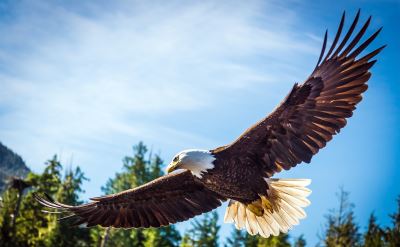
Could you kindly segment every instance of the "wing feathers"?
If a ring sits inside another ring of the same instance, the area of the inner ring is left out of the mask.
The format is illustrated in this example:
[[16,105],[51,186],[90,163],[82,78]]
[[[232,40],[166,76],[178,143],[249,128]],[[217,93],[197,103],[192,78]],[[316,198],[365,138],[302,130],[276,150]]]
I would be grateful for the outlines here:
[[323,44],[321,52],[317,63],[316,68],[317,68],[321,61],[324,55],[326,47],[327,40],[328,34],[328,30],[325,31],[325,32]]
[[[342,53],[340,56],[340,58],[343,58],[347,56],[347,55],[354,47],[360,40],[364,34],[367,29],[369,25],[371,20],[371,16],[370,16],[362,28],[358,33],[354,39],[353,40]],[[350,56],[349,58],[346,59],[352,60]]]
[[330,49],[329,50],[325,57],[324,62],[328,59],[332,52],[335,48],[340,36],[344,25],[345,17],[345,12],[343,12],[341,20],[336,34],[333,42]]
[[207,189],[200,183],[196,181],[189,171],[181,173],[166,175],[147,184],[133,189],[116,194],[94,198],[94,202],[92,202],[78,206],[70,206],[56,202],[46,195],[46,199],[42,198],[35,194],[35,199],[44,206],[61,211],[70,213],[64,220],[72,220],[72,225],[77,225],[86,224],[87,227],[98,225],[105,227],[111,226],[119,228],[158,227],[185,220],[213,209],[221,205],[221,201],[226,199]]
[[360,10],[359,9],[354,20],[351,26],[341,43],[337,49],[332,56],[332,57],[336,57],[341,50],[345,45],[346,44],[358,22],[360,14]]
[[387,45],[384,45],[379,48],[370,53],[359,59],[359,62],[363,63],[369,60],[374,57],[382,51],[386,46]]
[[382,27],[381,27],[363,43],[349,55],[349,59],[355,59],[355,57],[359,55],[370,43],[374,40],[381,31],[382,29]]
[[[289,169],[302,162],[309,163],[314,155],[330,141],[347,123],[346,119],[352,116],[357,104],[362,98],[362,93],[369,89],[366,83],[370,78],[371,74],[369,70],[375,64],[376,60],[372,60],[385,46],[379,48],[359,59],[357,58],[372,42],[380,33],[381,28],[376,31],[364,41],[360,42],[367,31],[371,21],[370,16],[351,40],[351,38],[360,18],[360,11],[358,11],[349,29],[343,39],[339,42],[344,25],[345,15],[344,12],[333,42],[330,48],[326,49],[327,39],[327,33],[325,33],[323,44],[316,68],[307,80],[302,84],[296,83],[284,101],[268,116],[241,135],[235,142],[223,148],[217,148],[214,152],[218,160],[223,160],[227,164],[233,164],[232,160],[241,160],[240,164],[247,164],[249,157],[263,169],[267,177],[284,169]],[[323,55],[328,50],[327,55]]]

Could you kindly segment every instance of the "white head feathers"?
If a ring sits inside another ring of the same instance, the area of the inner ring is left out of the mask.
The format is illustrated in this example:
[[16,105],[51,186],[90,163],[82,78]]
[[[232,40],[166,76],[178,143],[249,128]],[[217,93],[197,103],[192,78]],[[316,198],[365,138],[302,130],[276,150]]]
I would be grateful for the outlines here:
[[216,158],[207,150],[203,150],[192,149],[188,150],[185,150],[179,153],[175,156],[173,160],[167,168],[167,171],[170,172],[177,169],[186,169],[191,171],[194,176],[201,178],[203,173],[210,169],[214,168],[213,162]]

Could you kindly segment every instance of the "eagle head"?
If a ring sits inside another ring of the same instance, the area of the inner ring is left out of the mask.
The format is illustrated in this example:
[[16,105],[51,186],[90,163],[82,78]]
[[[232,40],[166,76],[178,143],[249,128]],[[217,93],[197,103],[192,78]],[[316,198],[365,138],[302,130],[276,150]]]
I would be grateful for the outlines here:
[[214,163],[215,157],[207,150],[203,150],[191,149],[189,150],[185,150],[175,155],[173,159],[167,167],[167,173],[171,173],[173,171],[180,169],[186,169],[192,172],[192,174],[201,179],[203,173],[210,169],[214,168]]

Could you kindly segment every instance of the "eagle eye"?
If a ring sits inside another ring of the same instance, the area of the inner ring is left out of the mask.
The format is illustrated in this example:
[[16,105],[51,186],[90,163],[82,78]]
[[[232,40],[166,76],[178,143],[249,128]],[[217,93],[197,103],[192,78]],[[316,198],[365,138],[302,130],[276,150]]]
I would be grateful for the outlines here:
[[173,162],[177,162],[179,160],[179,156],[175,156],[173,160]]

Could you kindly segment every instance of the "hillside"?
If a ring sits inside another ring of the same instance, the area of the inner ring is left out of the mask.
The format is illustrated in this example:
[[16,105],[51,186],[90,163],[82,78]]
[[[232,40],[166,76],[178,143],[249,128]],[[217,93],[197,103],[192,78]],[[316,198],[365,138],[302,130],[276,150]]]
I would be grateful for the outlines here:
[[29,172],[30,170],[26,165],[25,163],[19,155],[15,153],[10,149],[5,146],[0,142],[0,193],[4,190],[6,185],[7,179],[11,176],[25,177]]

